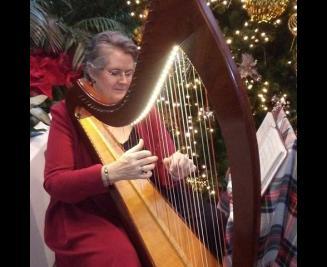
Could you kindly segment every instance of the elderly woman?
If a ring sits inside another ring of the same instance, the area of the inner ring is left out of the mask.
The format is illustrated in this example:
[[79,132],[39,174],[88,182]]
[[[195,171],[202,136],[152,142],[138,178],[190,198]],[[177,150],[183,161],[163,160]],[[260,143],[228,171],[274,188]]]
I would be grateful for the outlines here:
[[[184,155],[175,151],[171,139],[169,146],[170,156],[165,158],[159,146],[150,146],[157,143],[161,140],[152,140],[145,134],[143,125],[133,128],[131,126],[115,127],[106,126],[120,143],[128,150],[115,162],[103,165],[93,160],[87,146],[83,141],[79,132],[68,113],[65,100],[52,107],[52,118],[46,154],[45,176],[44,187],[51,197],[45,220],[45,242],[55,253],[57,267],[72,267],[77,266],[84,267],[125,266],[132,267],[141,265],[136,252],[124,229],[112,200],[107,192],[109,186],[122,179],[145,179],[153,176],[152,172],[156,167],[159,174],[167,170],[171,176],[160,182],[167,186],[167,179],[184,179],[194,167],[193,162]],[[109,104],[114,104],[120,101],[125,95],[130,85],[135,67],[137,55],[137,48],[132,41],[120,33],[116,32],[104,32],[96,35],[91,41],[86,51],[84,69],[85,79]]]

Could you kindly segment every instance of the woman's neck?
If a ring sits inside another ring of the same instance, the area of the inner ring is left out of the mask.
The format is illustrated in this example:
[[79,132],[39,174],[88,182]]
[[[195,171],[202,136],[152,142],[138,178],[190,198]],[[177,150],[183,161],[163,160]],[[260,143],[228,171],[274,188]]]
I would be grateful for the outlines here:
[[114,127],[107,125],[105,125],[108,130],[120,144],[124,144],[129,138],[133,128],[131,125],[129,125],[121,127]]

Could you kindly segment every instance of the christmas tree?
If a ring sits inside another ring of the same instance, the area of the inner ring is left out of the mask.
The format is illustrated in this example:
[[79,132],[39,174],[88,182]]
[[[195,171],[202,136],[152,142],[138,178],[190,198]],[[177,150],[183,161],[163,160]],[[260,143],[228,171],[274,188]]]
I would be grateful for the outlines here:
[[[217,22],[224,35],[232,53],[234,60],[239,67],[241,78],[243,79],[246,86],[257,128],[268,110],[269,112],[277,102],[283,104],[292,126],[296,129],[297,123],[296,102],[297,48],[296,44],[297,26],[297,1],[281,0],[272,1],[266,0],[206,0],[207,4],[211,9],[217,20]],[[147,12],[150,2],[149,0],[127,0],[126,5],[130,7],[130,15],[138,22],[138,26],[133,30],[135,40],[140,44],[142,37],[142,31]]]

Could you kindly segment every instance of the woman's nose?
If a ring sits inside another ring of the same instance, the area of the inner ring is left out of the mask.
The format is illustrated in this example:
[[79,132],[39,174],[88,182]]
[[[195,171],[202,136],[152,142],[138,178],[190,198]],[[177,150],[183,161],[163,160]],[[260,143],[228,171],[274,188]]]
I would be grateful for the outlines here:
[[125,74],[121,75],[119,78],[119,82],[122,83],[127,83],[128,81],[127,76],[126,78]]
[[120,83],[124,84],[128,83],[129,80],[124,72],[123,71],[121,76],[120,74],[119,81]]

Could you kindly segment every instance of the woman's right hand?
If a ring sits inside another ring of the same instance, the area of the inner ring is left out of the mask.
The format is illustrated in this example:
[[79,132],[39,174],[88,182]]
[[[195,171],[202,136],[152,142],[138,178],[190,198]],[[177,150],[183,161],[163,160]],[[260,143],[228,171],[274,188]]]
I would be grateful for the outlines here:
[[140,139],[139,143],[135,146],[128,150],[116,161],[106,165],[108,172],[110,182],[115,182],[121,180],[144,179],[150,178],[152,174],[152,171],[155,167],[155,163],[158,159],[157,155],[153,157],[151,152],[147,150],[142,150],[144,145],[144,140]]

